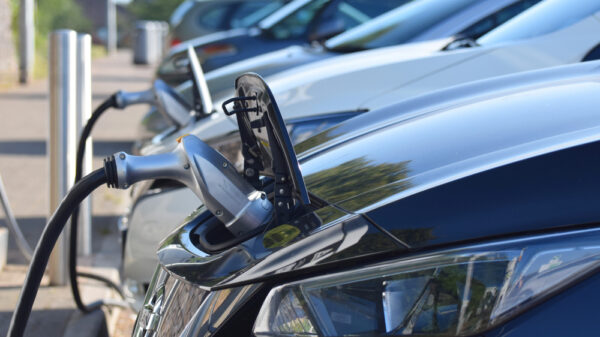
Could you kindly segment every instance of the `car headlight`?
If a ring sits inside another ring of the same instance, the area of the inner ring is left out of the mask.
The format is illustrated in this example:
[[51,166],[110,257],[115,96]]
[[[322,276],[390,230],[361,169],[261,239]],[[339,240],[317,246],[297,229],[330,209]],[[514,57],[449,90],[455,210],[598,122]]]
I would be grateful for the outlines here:
[[370,335],[432,335],[455,336],[479,333],[510,318],[595,270],[600,264],[600,230],[583,231],[501,242],[423,255],[371,266],[356,270],[317,277],[276,287],[270,291],[255,322],[254,333],[259,336],[317,335],[321,336]]

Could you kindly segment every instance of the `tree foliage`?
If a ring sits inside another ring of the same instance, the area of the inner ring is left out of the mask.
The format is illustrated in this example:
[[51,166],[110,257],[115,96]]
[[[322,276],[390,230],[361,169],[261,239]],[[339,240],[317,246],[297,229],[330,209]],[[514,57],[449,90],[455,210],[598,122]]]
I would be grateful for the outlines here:
[[42,35],[46,35],[50,32],[57,29],[71,29],[80,32],[85,32],[90,33],[92,29],[92,24],[83,14],[81,7],[73,0],[43,0],[37,1],[36,22],[36,30]]
[[133,0],[129,5],[129,9],[135,14],[138,19],[147,20],[155,20],[168,21],[171,15],[178,5],[179,6],[184,0]]

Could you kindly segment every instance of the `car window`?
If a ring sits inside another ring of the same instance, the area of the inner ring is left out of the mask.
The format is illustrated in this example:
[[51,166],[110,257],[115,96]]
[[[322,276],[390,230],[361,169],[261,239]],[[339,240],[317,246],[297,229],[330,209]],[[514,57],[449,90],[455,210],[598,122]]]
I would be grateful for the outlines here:
[[311,32],[310,40],[324,40],[334,36],[347,30],[362,24],[381,14],[389,11],[410,1],[408,0],[380,0],[376,1],[368,0],[343,0],[335,3],[323,11],[312,27]]
[[320,35],[323,32],[335,35],[335,34],[363,23],[378,15],[409,0],[314,0],[305,5],[284,19],[267,29],[268,35],[275,39],[292,39],[309,38],[309,32],[312,34],[316,33]]
[[500,26],[479,38],[477,42],[482,45],[486,45],[535,37],[553,32],[569,26],[594,13],[600,10],[600,1],[589,1],[557,0],[546,0],[539,3]]
[[240,4],[231,16],[230,21],[230,28],[243,28],[252,26],[257,24],[258,22],[284,5],[284,1],[274,1],[270,0],[268,1],[247,1]]
[[473,39],[477,39],[489,31],[499,26],[520,13],[539,2],[541,0],[523,0],[507,6],[477,22],[460,32],[459,35]]
[[328,4],[331,0],[315,0],[310,2],[282,20],[270,27],[267,31],[269,36],[275,39],[288,39],[301,38],[307,34],[308,26],[315,16],[324,6]]
[[225,18],[230,9],[230,5],[218,5],[213,7],[212,7],[198,13],[198,23],[201,27],[213,30],[218,30],[221,28]]
[[339,52],[362,50],[376,48],[405,43],[438,22],[470,6],[480,0],[415,0],[378,17],[371,21],[328,40],[325,44],[328,49]]

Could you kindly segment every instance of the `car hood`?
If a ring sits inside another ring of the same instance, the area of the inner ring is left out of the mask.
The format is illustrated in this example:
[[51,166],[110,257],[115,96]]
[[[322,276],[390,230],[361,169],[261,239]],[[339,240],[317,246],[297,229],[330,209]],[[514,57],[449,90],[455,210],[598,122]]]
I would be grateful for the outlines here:
[[[519,232],[548,229],[555,222],[577,224],[600,219],[594,197],[600,185],[595,167],[600,165],[600,117],[596,108],[600,103],[600,61],[494,79],[448,89],[410,100],[354,119],[317,136],[312,148],[300,154],[302,170],[309,191],[330,204],[285,224],[269,227],[255,237],[222,252],[210,253],[193,244],[196,233],[210,215],[202,207],[188,218],[182,227],[164,240],[158,252],[159,260],[164,269],[189,282],[216,289],[228,287],[335,267],[349,266],[363,259],[401,254],[410,249]],[[518,201],[510,205],[533,208],[542,221],[522,222],[519,213],[501,213],[502,227],[494,223],[494,212],[505,211],[503,207],[477,209],[477,199],[493,198],[494,205],[519,198],[513,194],[518,189],[530,202]],[[558,198],[573,199],[567,208],[564,203],[549,205],[542,199],[528,199],[531,193],[547,194],[562,184]],[[456,209],[464,216],[487,216],[486,221],[460,227],[462,219],[452,213]],[[478,180],[483,175],[499,169],[511,178]],[[490,181],[507,186],[504,196],[501,187],[469,194],[471,188],[487,188]],[[414,200],[432,194],[445,196],[450,208],[433,200]],[[463,199],[476,205],[470,213],[455,204]],[[430,220],[427,227],[418,227],[415,218]],[[458,184],[454,191],[439,191],[438,187],[446,187]],[[566,169],[571,165],[576,167],[577,179]],[[534,172],[519,172],[524,164]],[[580,206],[582,197],[591,201]],[[570,212],[580,218],[568,219]],[[519,187],[508,186],[515,183],[524,185]]]
[[[348,211],[356,212],[373,207],[373,200],[350,204],[348,201],[386,186],[403,185],[402,190],[421,189],[432,181],[421,179],[433,172],[441,172],[458,164],[471,174],[474,168],[482,165],[489,169],[489,154],[502,153],[498,158],[503,164],[511,158],[516,158],[533,149],[552,149],[562,141],[561,134],[570,135],[600,126],[600,115],[595,112],[600,99],[594,96],[600,92],[600,62],[579,64],[523,73],[474,82],[421,96],[362,115],[341,123],[295,146],[307,186],[311,192],[332,203],[345,206]],[[364,183],[366,170],[379,181],[371,186]],[[345,187],[330,181],[335,178],[348,183]],[[378,197],[382,200],[388,197],[385,193]],[[472,161],[473,168],[464,164]],[[399,144],[393,147],[384,144]],[[571,113],[563,113],[566,108]]]
[[[525,221],[517,226],[490,226],[466,226],[459,234],[445,232],[445,219],[438,219],[439,223],[428,222],[428,230],[439,234],[429,238],[404,237],[406,228],[392,220],[395,212],[407,216],[406,226],[427,217],[423,212],[427,207],[425,202],[407,211],[404,206],[428,194],[445,201],[439,193],[450,185],[457,190],[456,195],[466,194],[465,200],[473,196],[465,192],[474,186],[486,186],[490,181],[468,185],[486,175],[498,174],[509,192],[509,184],[523,184],[511,190],[524,189],[523,194],[544,190],[540,187],[528,186],[546,174],[537,162],[564,150],[600,139],[600,115],[596,112],[600,101],[600,63],[593,62],[485,80],[432,93],[354,118],[317,135],[296,147],[307,187],[311,193],[348,212],[366,214],[374,221],[394,233],[400,233],[397,238],[411,246],[425,245],[479,237],[552,227],[557,220],[543,222]],[[532,175],[531,181],[507,178],[499,173],[505,170],[531,170],[534,166],[538,173],[511,173],[516,176]],[[563,195],[578,200],[571,193],[585,193],[589,187],[567,188]],[[564,178],[547,176],[548,185],[560,183]],[[554,167],[569,166],[567,161],[551,162],[545,164]],[[430,206],[439,209],[444,208],[432,201]],[[585,223],[585,221],[574,220],[566,223]],[[381,211],[388,208],[396,211]],[[494,195],[489,191],[485,196]],[[546,209],[545,214],[553,214]]]

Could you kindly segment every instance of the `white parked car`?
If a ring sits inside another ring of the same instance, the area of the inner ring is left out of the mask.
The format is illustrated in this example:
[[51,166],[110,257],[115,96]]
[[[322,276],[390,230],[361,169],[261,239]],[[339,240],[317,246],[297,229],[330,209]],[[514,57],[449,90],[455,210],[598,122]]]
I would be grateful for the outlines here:
[[[310,113],[321,112],[331,118],[337,114],[359,113],[379,108],[404,99],[454,85],[486,78],[582,61],[598,57],[600,38],[600,1],[545,0],[475,41],[474,47],[430,53],[419,53],[415,50],[425,49],[428,43],[385,48],[350,54],[303,66],[266,78],[287,121],[306,119]],[[199,200],[184,189],[174,189],[165,194],[145,194],[133,208],[129,215],[128,235],[143,244],[126,244],[123,276],[131,290],[140,289],[139,284],[147,282],[152,273],[151,263],[161,235],[154,231],[170,232],[173,227],[164,227],[178,222],[199,205]],[[159,152],[169,149],[180,134],[192,133],[214,144],[227,147],[237,128],[235,118],[216,113],[194,125],[164,138],[160,144],[155,144],[144,149],[144,153]],[[154,186],[148,185],[139,189],[139,193],[159,191],[165,182],[157,182]],[[143,221],[148,218],[160,220],[152,230]],[[167,209],[156,205],[171,205]]]

